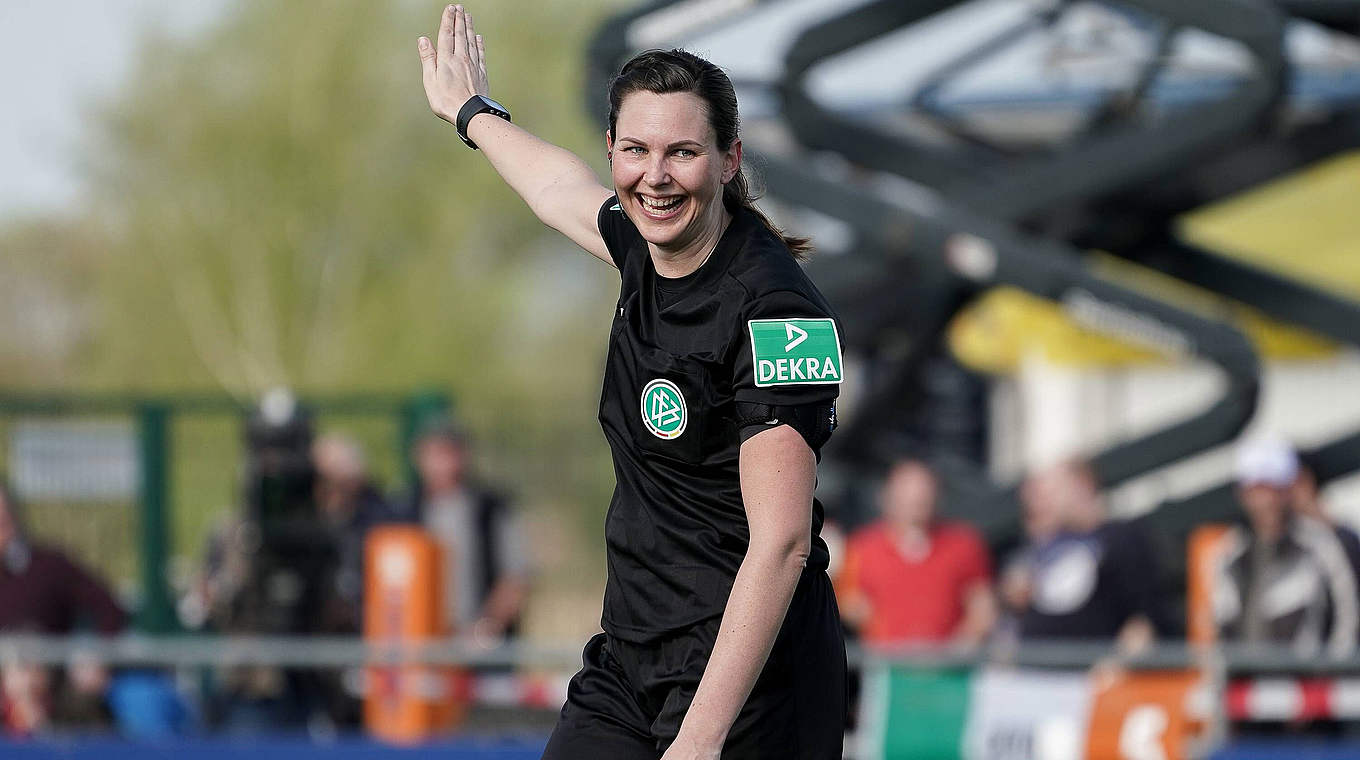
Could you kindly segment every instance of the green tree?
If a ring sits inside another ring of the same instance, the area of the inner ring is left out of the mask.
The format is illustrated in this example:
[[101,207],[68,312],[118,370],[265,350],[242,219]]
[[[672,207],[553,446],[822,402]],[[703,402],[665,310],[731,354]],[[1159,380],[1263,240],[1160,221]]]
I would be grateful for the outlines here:
[[[104,107],[90,167],[99,219],[107,235],[109,264],[121,270],[101,288],[105,335],[93,367],[101,382],[183,386],[188,379],[253,393],[277,383],[319,389],[448,381],[465,395],[486,393],[502,402],[544,392],[533,358],[558,345],[556,385],[588,383],[589,315],[607,313],[607,275],[585,260],[566,270],[544,248],[561,248],[485,164],[424,107],[413,40],[436,21],[440,5],[388,5],[350,1],[325,3],[324,9],[294,4],[251,2],[200,37],[185,41],[152,37],[125,92]],[[579,111],[579,63],[594,17],[572,2],[535,2],[533,15],[515,11],[514,3],[488,3],[477,11],[488,38],[496,93],[548,138],[579,149],[596,143]],[[546,268],[574,299],[555,299],[539,273]]]
[[[89,150],[83,163],[90,191],[88,206],[73,218],[30,223],[0,233],[0,245],[35,255],[6,258],[1,272],[44,285],[75,317],[56,350],[39,357],[36,342],[0,346],[0,367],[27,367],[11,375],[48,386],[154,391],[217,387],[246,398],[278,384],[308,392],[441,386],[452,390],[488,450],[494,469],[531,498],[580,506],[588,524],[599,525],[610,472],[595,417],[600,368],[616,275],[540,224],[479,156],[460,144],[452,128],[428,112],[421,85],[415,38],[433,33],[443,4],[346,0],[302,4],[253,1],[233,6],[219,21],[190,39],[149,32],[127,84],[114,98],[91,106]],[[487,41],[493,95],[511,107],[517,121],[603,165],[603,137],[580,110],[585,41],[608,10],[607,4],[552,0],[524,3],[487,0],[469,4]]]

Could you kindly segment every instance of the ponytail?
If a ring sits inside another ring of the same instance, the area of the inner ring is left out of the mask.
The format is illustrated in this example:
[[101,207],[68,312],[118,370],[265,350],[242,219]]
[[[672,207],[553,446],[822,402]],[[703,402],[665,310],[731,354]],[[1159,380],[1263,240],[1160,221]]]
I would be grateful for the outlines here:
[[744,210],[751,214],[772,233],[781,239],[796,261],[803,262],[808,260],[813,249],[809,238],[787,235],[769,219],[753,202],[760,196],[752,192],[743,167],[736,174],[723,188],[723,203],[730,213],[736,214],[738,210]]

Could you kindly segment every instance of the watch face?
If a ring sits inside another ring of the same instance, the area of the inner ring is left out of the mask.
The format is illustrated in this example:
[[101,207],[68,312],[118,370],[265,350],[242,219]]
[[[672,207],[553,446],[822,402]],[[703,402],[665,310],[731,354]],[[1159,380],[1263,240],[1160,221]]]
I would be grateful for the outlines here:
[[491,106],[500,111],[505,111],[506,109],[499,103],[485,96],[481,96],[485,103]]

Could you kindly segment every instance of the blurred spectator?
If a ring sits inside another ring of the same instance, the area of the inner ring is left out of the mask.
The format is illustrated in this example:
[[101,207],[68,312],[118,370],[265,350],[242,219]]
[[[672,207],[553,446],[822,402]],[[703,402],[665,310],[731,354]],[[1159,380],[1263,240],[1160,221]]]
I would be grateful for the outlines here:
[[1296,453],[1287,443],[1277,439],[1257,439],[1241,445],[1236,460],[1237,495],[1247,518],[1247,526],[1230,528],[1222,540],[1212,599],[1214,617],[1222,640],[1252,643],[1284,642],[1303,655],[1323,651],[1337,657],[1350,655],[1355,649],[1358,619],[1356,577],[1335,532],[1324,523],[1290,509],[1299,469]]
[[856,532],[849,541],[837,586],[843,618],[870,644],[931,643],[955,642],[969,645],[979,643],[988,635],[997,617],[991,582],[991,564],[985,545],[976,531],[968,525],[937,520],[938,483],[934,472],[921,461],[907,460],[896,463],[887,474],[878,499],[883,519]]
[[[0,632],[66,635],[84,629],[92,629],[102,634],[115,634],[124,628],[127,617],[104,584],[57,549],[32,543],[24,530],[18,503],[7,489],[0,485]],[[6,732],[23,736],[45,731],[55,722],[67,727],[107,726],[110,718],[105,698],[109,680],[107,670],[98,663],[87,661],[74,663],[63,673],[38,665],[9,661],[0,665],[0,708]]]
[[1070,460],[1036,472],[1024,482],[1021,493],[1027,524],[1035,542],[1023,552],[1021,564],[1013,571],[1022,576],[1023,592],[1016,595],[1024,604],[1019,619],[1019,634],[1022,639],[1057,639],[1114,640],[1125,650],[1138,650],[1148,645],[1164,622],[1157,591],[1159,575],[1150,542],[1140,529],[1130,523],[1108,520],[1093,469],[1084,461]]
[[1298,471],[1291,489],[1291,505],[1297,514],[1314,519],[1332,528],[1341,544],[1346,554],[1354,575],[1360,579],[1360,536],[1352,528],[1339,524],[1333,519],[1323,498],[1317,477],[1317,467],[1306,455],[1298,455]]
[[[319,436],[311,447],[312,464],[315,470],[314,501],[320,521],[335,547],[333,571],[326,574],[329,588],[317,627],[317,633],[331,635],[358,634],[362,631],[364,544],[368,531],[375,525],[392,519],[391,510],[372,481],[364,451],[358,442],[346,435],[332,433]],[[361,703],[344,690],[344,671],[323,670],[312,674],[308,685],[316,700],[324,705],[324,712],[338,727],[357,728],[361,721]]]
[[333,433],[320,436],[311,447],[312,458],[316,473],[315,502],[322,525],[332,533],[337,550],[332,599],[325,612],[321,627],[325,633],[360,633],[362,614],[364,540],[370,527],[392,518],[390,509],[371,479],[364,453],[358,442],[347,436]]
[[515,634],[528,591],[529,565],[523,535],[503,497],[470,481],[468,439],[464,430],[445,418],[427,424],[417,438],[412,452],[419,480],[417,489],[400,503],[396,513],[403,519],[421,524],[433,535],[443,551],[445,604],[450,625],[458,635],[470,635],[487,646]]
[[1021,492],[1021,519],[1025,542],[1006,561],[1001,571],[998,594],[1004,614],[1003,625],[1011,638],[1017,638],[1020,618],[1029,609],[1033,591],[1033,571],[1038,550],[1049,543],[1062,529],[1061,500],[1047,497],[1039,492],[1047,486],[1037,477],[1026,481]]
[[[336,452],[342,446],[326,444],[315,452],[311,413],[285,391],[270,391],[247,421],[244,432],[246,448],[241,508],[210,536],[202,573],[181,605],[183,622],[230,634],[287,635],[354,633],[358,630],[358,596],[346,596],[341,565],[345,542],[364,529],[357,521],[363,481],[361,451]],[[333,673],[307,669],[254,666],[223,669],[220,688],[207,703],[208,720],[230,731],[245,733],[295,729],[304,725],[323,731],[358,722],[357,705],[343,694]],[[313,458],[320,452],[334,479],[326,480]],[[358,459],[360,487],[353,484],[354,459]]]

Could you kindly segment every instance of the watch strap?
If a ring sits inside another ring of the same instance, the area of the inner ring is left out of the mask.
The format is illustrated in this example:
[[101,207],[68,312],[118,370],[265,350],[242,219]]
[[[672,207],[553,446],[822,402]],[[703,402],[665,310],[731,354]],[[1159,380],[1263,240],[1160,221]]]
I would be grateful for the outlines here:
[[457,133],[460,139],[470,148],[477,150],[477,145],[467,136],[467,128],[472,118],[481,113],[490,113],[507,121],[511,121],[510,113],[493,100],[481,95],[472,95],[459,110],[455,123]]

